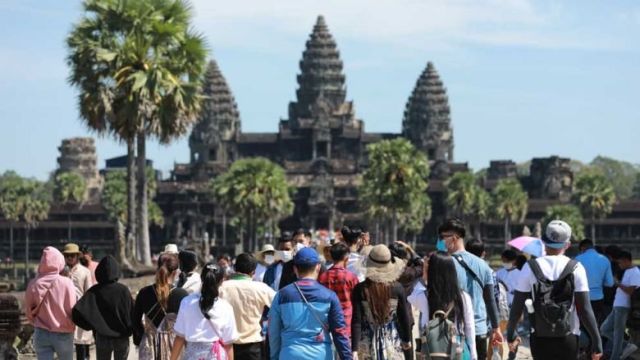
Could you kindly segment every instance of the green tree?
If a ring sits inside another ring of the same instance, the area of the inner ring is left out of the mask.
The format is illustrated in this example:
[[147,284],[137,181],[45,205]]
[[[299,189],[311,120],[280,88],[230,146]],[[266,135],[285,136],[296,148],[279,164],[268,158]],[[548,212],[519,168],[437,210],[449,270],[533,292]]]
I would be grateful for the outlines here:
[[504,229],[505,245],[511,238],[511,223],[514,221],[523,221],[526,216],[528,208],[528,196],[517,179],[509,178],[500,180],[493,190],[493,200],[494,212],[497,217],[504,220]]
[[[67,40],[70,51],[68,61],[72,69],[70,83],[80,89],[79,102],[82,116],[97,128],[112,132],[119,138],[127,142],[129,157],[133,150],[133,138],[137,143],[136,165],[137,227],[138,255],[144,264],[151,264],[149,237],[148,198],[146,175],[146,140],[148,136],[155,137],[165,144],[185,134],[196,119],[200,108],[200,85],[206,61],[206,50],[202,36],[191,29],[192,8],[185,0],[84,0],[85,16],[73,29]],[[133,160],[129,158],[129,171]]]
[[418,150],[406,139],[399,138],[391,140],[384,140],[367,146],[368,154],[368,167],[363,175],[363,179],[359,192],[364,209],[370,214],[376,214],[390,220],[392,225],[392,241],[398,241],[398,222],[403,219],[407,219],[415,209],[423,209],[429,206],[429,198],[426,192],[428,184],[429,167],[426,155]]
[[9,222],[10,232],[9,255],[13,262],[13,277],[17,279],[17,269],[15,260],[14,245],[15,247],[14,236],[14,224],[19,221],[21,213],[20,212],[21,210],[19,206],[18,198],[23,181],[22,177],[13,171],[7,171],[0,176],[0,209],[5,219]]
[[25,286],[29,279],[29,252],[30,234],[31,230],[37,227],[41,221],[47,219],[49,211],[51,198],[46,189],[46,184],[36,180],[29,179],[25,179],[19,189],[17,198],[19,213],[19,220],[24,224],[25,230]]
[[604,176],[613,188],[617,199],[629,199],[633,194],[633,189],[637,175],[639,171],[638,167],[628,162],[620,161],[610,158],[602,156],[598,156],[590,162],[590,167]]
[[287,183],[284,169],[272,162],[264,158],[249,158],[236,161],[226,172],[212,180],[210,187],[212,194],[219,204],[230,214],[246,228],[249,235],[248,250],[252,251],[259,245],[256,237],[259,225],[267,223],[273,223],[291,214],[293,210],[293,203],[290,195],[291,189]]
[[604,218],[611,213],[616,200],[616,196],[613,188],[604,175],[596,173],[586,173],[577,177],[575,182],[573,195],[574,201],[580,208],[585,218],[590,219],[591,235],[592,241],[596,242],[596,235],[595,226],[596,220]]
[[633,190],[633,197],[637,199],[640,198],[640,173],[636,174],[636,177]]
[[67,239],[70,243],[72,239],[71,214],[72,209],[81,206],[85,200],[86,186],[86,181],[80,174],[73,172],[59,172],[54,179],[54,186],[53,195],[54,201],[64,206],[67,211]]
[[483,187],[477,186],[474,193],[474,197],[472,210],[472,214],[470,218],[471,222],[473,225],[476,239],[481,240],[481,229],[482,223],[486,222],[490,218],[493,205],[493,200],[490,194]]
[[474,208],[475,198],[478,187],[476,183],[476,179],[473,173],[469,172],[457,172],[446,181],[446,198],[445,203],[451,213],[455,216],[468,223],[468,217],[472,215]]
[[577,206],[570,204],[563,205],[556,205],[548,206],[546,209],[545,215],[541,221],[545,228],[551,220],[561,220],[569,224],[572,230],[572,239],[574,242],[581,241],[584,237],[584,223],[582,214]]

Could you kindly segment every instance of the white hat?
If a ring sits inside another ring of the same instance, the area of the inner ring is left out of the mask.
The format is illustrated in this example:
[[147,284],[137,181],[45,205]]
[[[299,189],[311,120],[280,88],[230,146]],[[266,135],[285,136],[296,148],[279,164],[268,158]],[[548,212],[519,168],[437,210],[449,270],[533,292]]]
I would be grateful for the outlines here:
[[178,248],[176,244],[167,244],[165,247],[163,252],[161,253],[164,254],[175,254],[177,255],[179,253]]
[[275,248],[270,244],[265,244],[264,246],[263,244],[262,250],[256,254],[256,258],[260,261],[264,262],[264,258],[266,253],[269,252],[275,252]]

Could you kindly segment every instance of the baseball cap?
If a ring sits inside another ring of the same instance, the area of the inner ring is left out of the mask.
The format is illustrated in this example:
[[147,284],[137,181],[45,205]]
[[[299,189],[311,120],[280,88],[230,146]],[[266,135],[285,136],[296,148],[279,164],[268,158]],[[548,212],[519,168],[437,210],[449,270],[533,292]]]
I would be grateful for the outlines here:
[[295,265],[315,265],[321,262],[320,261],[318,254],[315,249],[306,247],[307,248],[300,249],[296,254],[293,260]]
[[545,233],[542,237],[542,239],[546,246],[555,249],[562,249],[570,241],[572,233],[571,227],[565,222],[561,220],[553,220],[547,225]]

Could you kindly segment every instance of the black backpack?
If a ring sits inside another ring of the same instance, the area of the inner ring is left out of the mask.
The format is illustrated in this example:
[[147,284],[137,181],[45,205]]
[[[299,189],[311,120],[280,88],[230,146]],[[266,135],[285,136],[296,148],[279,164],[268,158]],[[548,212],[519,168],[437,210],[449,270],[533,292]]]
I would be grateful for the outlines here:
[[535,258],[528,261],[531,269],[537,280],[533,287],[533,304],[534,308],[533,321],[533,326],[536,336],[541,337],[564,337],[571,334],[572,328],[571,308],[573,307],[575,286],[573,273],[578,263],[576,260],[570,260],[567,264],[557,280],[553,281],[546,278]]
[[630,302],[631,304],[629,314],[627,320],[627,327],[633,330],[640,330],[640,288],[636,288],[630,296]]

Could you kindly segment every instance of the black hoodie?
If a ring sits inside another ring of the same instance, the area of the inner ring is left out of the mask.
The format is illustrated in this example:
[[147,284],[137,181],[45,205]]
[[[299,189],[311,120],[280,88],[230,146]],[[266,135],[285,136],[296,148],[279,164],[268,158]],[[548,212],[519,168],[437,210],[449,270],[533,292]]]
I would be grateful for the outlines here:
[[96,269],[95,273],[97,284],[90,288],[77,303],[73,309],[72,318],[76,325],[86,330],[93,330],[100,335],[112,338],[125,338],[132,335],[132,324],[131,317],[133,305],[133,300],[129,288],[117,282],[120,275],[119,265],[114,257],[107,255],[100,262]]

